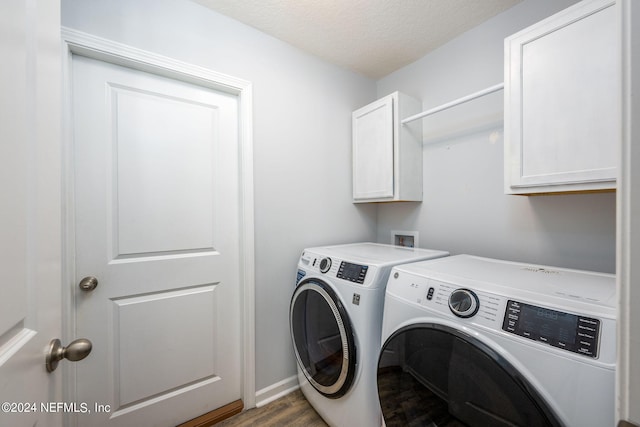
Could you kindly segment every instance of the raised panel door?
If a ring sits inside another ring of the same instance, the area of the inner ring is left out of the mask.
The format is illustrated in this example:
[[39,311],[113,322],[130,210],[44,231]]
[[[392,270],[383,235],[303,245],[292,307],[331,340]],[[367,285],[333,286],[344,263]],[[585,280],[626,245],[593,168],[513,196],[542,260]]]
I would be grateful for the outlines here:
[[176,425],[241,398],[241,336],[239,274],[238,97],[176,80],[76,55],[73,59],[73,107],[75,262],[76,283],[86,276],[95,276],[100,284],[91,292],[75,289],[76,334],[93,340],[93,353],[75,369],[77,399],[100,405],[108,410],[77,415],[79,426]]

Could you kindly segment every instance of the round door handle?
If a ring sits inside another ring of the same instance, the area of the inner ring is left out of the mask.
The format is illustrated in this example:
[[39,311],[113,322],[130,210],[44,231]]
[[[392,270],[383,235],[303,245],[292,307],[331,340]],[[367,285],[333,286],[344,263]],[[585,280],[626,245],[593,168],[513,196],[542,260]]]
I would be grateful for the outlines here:
[[83,338],[72,341],[67,347],[62,347],[60,339],[54,339],[50,342],[48,351],[46,357],[46,367],[48,372],[53,372],[57,367],[59,360],[66,359],[70,361],[78,361],[87,357],[90,353],[92,349],[92,342]]
[[84,278],[79,282],[79,286],[81,290],[88,292],[93,291],[98,285],[98,279],[92,276],[88,276]]

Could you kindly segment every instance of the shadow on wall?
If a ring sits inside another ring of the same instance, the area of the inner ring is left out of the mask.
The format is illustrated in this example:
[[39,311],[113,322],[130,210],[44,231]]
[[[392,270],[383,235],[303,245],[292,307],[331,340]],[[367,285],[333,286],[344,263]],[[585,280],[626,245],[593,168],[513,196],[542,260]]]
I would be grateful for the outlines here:
[[502,129],[504,116],[503,105],[503,92],[499,91],[474,100],[437,113],[422,120],[424,145],[440,144],[441,143],[454,144],[458,141],[462,141],[475,134],[482,134],[488,130],[498,128]]
[[550,256],[565,260],[565,263],[576,265],[578,268],[615,273],[616,197],[616,192],[605,193],[527,196],[531,211],[531,218],[538,233],[546,240],[545,245],[548,249]]
[[504,165],[502,123],[484,121],[473,129],[465,128],[426,142],[424,146],[424,197],[422,203],[397,203],[381,204],[378,208],[378,242],[389,243],[391,230],[414,230],[420,233],[420,247],[446,250],[454,254],[463,253],[508,260],[613,273],[615,268],[615,193],[546,195],[542,196],[517,196],[504,194]]

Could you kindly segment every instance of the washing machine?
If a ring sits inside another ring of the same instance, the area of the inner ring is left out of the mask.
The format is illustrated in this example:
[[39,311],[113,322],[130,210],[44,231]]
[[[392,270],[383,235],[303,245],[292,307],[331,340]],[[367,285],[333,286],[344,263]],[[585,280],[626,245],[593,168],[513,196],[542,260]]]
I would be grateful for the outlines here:
[[446,258],[392,268],[386,291],[381,347],[377,370],[377,389],[386,426],[528,426],[602,427],[615,425],[614,409],[616,349],[616,292],[614,275],[510,262],[465,255],[457,255]]
[[307,400],[329,425],[339,427],[377,427],[381,425],[381,415],[377,396],[376,379],[376,365],[380,348],[382,317],[385,288],[391,268],[395,265],[448,256],[446,251],[411,248],[371,243],[357,243],[345,245],[311,248],[304,250],[299,260],[296,285],[290,304],[290,328],[297,365],[300,387]]

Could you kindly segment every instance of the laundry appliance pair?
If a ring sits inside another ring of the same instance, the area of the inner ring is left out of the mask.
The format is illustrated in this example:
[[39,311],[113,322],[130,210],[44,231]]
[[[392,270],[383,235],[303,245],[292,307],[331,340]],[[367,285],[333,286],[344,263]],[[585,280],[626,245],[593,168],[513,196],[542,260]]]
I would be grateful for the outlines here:
[[463,255],[448,257],[445,251],[432,251],[366,243],[305,249],[298,264],[298,276],[290,307],[290,327],[297,361],[300,386],[307,400],[331,426],[456,426],[581,426],[596,427],[614,424],[615,350],[615,277],[611,275],[517,263]]

